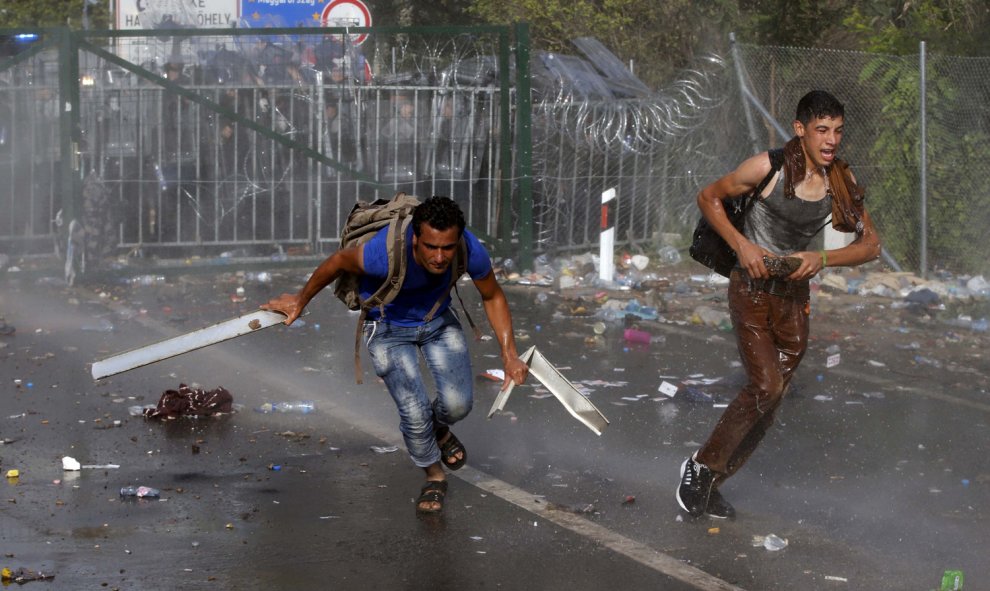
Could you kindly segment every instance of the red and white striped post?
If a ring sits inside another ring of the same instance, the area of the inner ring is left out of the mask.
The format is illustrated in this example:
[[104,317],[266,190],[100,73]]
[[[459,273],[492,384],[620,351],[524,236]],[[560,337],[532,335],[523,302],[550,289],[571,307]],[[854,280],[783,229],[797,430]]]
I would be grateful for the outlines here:
[[615,188],[610,188],[602,193],[601,202],[600,247],[600,267],[599,276],[602,282],[610,282],[614,281],[614,273],[615,267],[614,262],[615,220],[616,192]]

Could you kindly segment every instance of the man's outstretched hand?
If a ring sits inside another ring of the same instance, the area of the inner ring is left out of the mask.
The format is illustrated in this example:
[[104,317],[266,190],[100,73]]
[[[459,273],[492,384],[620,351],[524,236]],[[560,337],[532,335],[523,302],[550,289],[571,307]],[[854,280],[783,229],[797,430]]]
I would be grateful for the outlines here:
[[277,312],[281,312],[287,316],[283,323],[290,326],[301,314],[303,309],[299,296],[292,294],[285,293],[272,299],[268,303],[260,305],[260,309]]

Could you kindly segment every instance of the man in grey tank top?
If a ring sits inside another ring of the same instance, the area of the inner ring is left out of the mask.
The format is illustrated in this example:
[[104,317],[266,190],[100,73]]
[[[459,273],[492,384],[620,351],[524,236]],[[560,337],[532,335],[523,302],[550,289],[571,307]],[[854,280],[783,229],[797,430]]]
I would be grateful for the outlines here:
[[[696,200],[706,220],[736,253],[738,263],[730,276],[728,298],[731,317],[748,382],[726,409],[704,445],[682,464],[680,483],[675,495],[680,506],[692,516],[733,517],[736,511],[719,492],[719,487],[742,466],[764,437],[793,375],[807,348],[810,307],[808,280],[827,266],[855,266],[879,257],[881,241],[863,204],[863,194],[845,163],[835,156],[843,135],[844,107],[833,95],[823,91],[811,91],[799,101],[793,128],[796,135],[784,146],[782,170],[775,171],[767,151],[746,160],[734,170],[703,189]],[[835,229],[857,233],[854,241],[845,247],[827,251],[807,251],[810,241],[831,215]],[[772,173],[774,177],[748,210],[742,232],[736,229],[726,215],[723,200],[751,193]],[[777,273],[781,257],[786,257],[790,269]]]

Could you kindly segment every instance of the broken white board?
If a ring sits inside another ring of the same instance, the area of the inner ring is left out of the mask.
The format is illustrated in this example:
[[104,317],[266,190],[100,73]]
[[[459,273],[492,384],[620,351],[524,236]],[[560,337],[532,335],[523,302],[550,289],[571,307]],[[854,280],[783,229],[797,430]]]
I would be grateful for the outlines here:
[[278,311],[259,310],[178,336],[112,356],[92,364],[91,372],[93,379],[100,379],[176,356],[191,351],[227,340],[284,322],[286,316]]
[[[584,424],[596,434],[600,436],[609,422],[605,416],[533,346],[520,356],[521,360],[529,366],[529,373],[546,387],[568,411],[571,415]],[[510,381],[509,385],[498,394],[488,414],[489,419],[503,409],[515,384]]]

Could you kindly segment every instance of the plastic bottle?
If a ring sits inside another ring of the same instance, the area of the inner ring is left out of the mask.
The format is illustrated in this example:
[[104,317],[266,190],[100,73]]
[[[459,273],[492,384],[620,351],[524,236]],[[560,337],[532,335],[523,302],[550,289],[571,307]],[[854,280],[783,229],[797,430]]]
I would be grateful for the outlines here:
[[285,402],[265,403],[255,409],[262,413],[290,413],[307,414],[315,410],[315,405],[314,401],[292,401],[290,402]]
[[763,545],[768,551],[780,551],[788,545],[788,541],[776,535],[771,533],[764,538]]
[[942,368],[942,364],[940,361],[923,356],[917,354],[914,358],[915,362],[922,365],[926,365],[934,367],[938,369]]
[[128,282],[133,285],[141,285],[145,286],[159,284],[164,284],[166,281],[165,277],[160,275],[142,275],[131,278]]
[[120,497],[157,498],[160,496],[160,491],[154,488],[143,486],[135,486],[131,485],[120,488]]
[[662,262],[669,265],[675,265],[681,262],[682,258],[678,250],[674,246],[662,246],[658,251],[658,254]]

